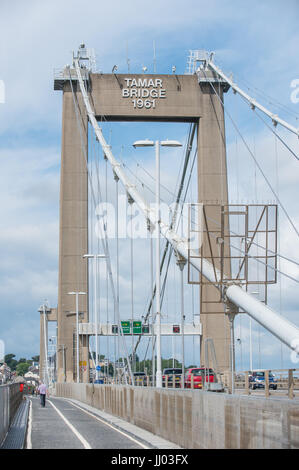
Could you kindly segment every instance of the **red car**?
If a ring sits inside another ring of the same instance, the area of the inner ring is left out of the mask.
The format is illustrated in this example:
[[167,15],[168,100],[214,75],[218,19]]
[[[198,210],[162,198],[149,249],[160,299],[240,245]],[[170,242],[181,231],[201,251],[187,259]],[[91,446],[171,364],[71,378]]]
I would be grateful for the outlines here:
[[186,371],[185,376],[185,388],[190,388],[192,387],[191,382],[191,374],[193,374],[193,385],[194,389],[201,389],[205,374],[206,374],[206,379],[205,377],[206,382],[214,382],[215,380],[215,374],[213,370],[212,369],[198,368],[190,368]]

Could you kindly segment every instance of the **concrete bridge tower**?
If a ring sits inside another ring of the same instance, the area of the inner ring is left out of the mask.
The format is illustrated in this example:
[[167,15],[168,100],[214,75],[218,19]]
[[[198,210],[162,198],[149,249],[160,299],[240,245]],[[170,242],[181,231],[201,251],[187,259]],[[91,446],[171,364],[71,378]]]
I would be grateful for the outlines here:
[[[89,80],[89,90],[97,119],[104,115],[106,120],[119,121],[196,122],[198,127],[198,202],[224,204],[228,201],[224,114],[223,107],[211,87],[209,81],[213,83],[222,97],[228,86],[219,76],[211,71],[205,71],[206,79],[200,80],[194,69],[186,75],[128,74],[108,74],[90,73],[83,66],[82,71]],[[63,91],[60,209],[59,275],[58,298],[58,382],[74,381],[76,377],[74,346],[75,319],[74,310],[74,296],[68,295],[69,291],[83,291],[88,293],[88,280],[87,263],[82,257],[88,250],[88,184],[86,166],[88,139],[87,119],[78,85],[76,74],[73,68],[67,67],[55,78],[54,89]],[[213,338],[219,367],[223,371],[229,369],[229,323],[219,299],[219,292],[212,286],[203,285],[201,289],[201,321],[203,330],[201,360],[204,365],[203,338]],[[80,347],[82,364],[87,364],[83,379],[88,382],[88,339],[85,335],[85,343],[81,341]],[[88,321],[88,295],[79,297],[83,323]],[[218,226],[220,221],[218,212],[208,208],[210,218]],[[203,253],[208,254],[211,247],[204,237]],[[218,250],[215,239],[212,243],[212,250]],[[144,97],[136,100],[136,93]]]

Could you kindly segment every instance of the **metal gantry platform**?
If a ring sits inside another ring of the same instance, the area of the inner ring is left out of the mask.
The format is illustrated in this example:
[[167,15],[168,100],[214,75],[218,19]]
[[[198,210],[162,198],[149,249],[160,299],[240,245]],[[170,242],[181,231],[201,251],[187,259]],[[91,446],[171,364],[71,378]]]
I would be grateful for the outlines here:
[[[99,323],[98,326],[97,334],[103,336],[118,336],[118,325],[115,324]],[[181,336],[181,324],[165,324],[161,323],[161,335],[166,336]],[[96,334],[96,323],[79,323],[79,335],[86,335],[91,336]],[[202,328],[201,324],[184,324],[184,336],[202,335]],[[139,336],[141,334],[146,337],[156,336],[157,332],[157,325],[142,325],[141,332],[137,332],[132,334],[135,336]],[[131,336],[132,333],[125,333],[124,331],[124,336]]]

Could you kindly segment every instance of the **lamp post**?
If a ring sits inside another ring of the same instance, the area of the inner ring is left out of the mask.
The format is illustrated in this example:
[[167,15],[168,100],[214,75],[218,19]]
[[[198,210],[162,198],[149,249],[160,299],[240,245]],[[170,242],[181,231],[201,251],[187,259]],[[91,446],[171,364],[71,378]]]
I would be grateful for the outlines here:
[[160,300],[160,146],[167,147],[179,147],[183,145],[179,142],[174,140],[159,141],[141,140],[133,143],[134,148],[141,147],[151,147],[155,146],[156,186],[156,223],[155,221],[156,234],[156,293],[157,337],[157,359],[156,382],[156,387],[161,389],[162,385],[161,354],[161,323]]
[[[250,322],[249,323],[249,338],[250,346],[249,350],[250,354],[250,370],[252,373],[253,367],[253,358],[252,341],[252,320],[250,316],[249,318]],[[251,294],[257,296],[258,298],[259,292],[257,291],[253,291],[255,292],[251,292]]]
[[79,295],[86,295],[86,293],[84,292],[79,292],[81,291],[77,292],[70,292],[67,294],[71,295],[75,295],[76,299],[76,344],[76,351],[77,375],[77,383],[81,382],[80,381],[79,366],[79,320]]
[[96,383],[99,379],[98,362],[98,321],[97,300],[97,288],[98,278],[97,280],[98,274],[98,259],[101,258],[105,258],[107,257],[103,254],[86,254],[82,257],[88,259],[93,259],[94,261],[94,310],[95,322],[96,330],[95,328],[96,346],[96,359],[95,363],[96,369]]

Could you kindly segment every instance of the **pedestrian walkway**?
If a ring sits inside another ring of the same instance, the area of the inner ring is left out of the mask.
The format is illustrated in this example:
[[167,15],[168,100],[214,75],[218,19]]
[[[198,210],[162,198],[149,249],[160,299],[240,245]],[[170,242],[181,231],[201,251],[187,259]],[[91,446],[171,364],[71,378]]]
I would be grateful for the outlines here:
[[25,441],[27,424],[29,404],[28,400],[23,400],[20,405],[14,417],[6,437],[4,441],[0,447],[2,449],[23,449]]
[[163,448],[177,448],[177,446],[121,420],[81,403],[62,398],[53,398],[47,399],[45,408],[41,406],[39,397],[30,397],[31,403],[29,418],[26,447],[30,449],[136,449]]

